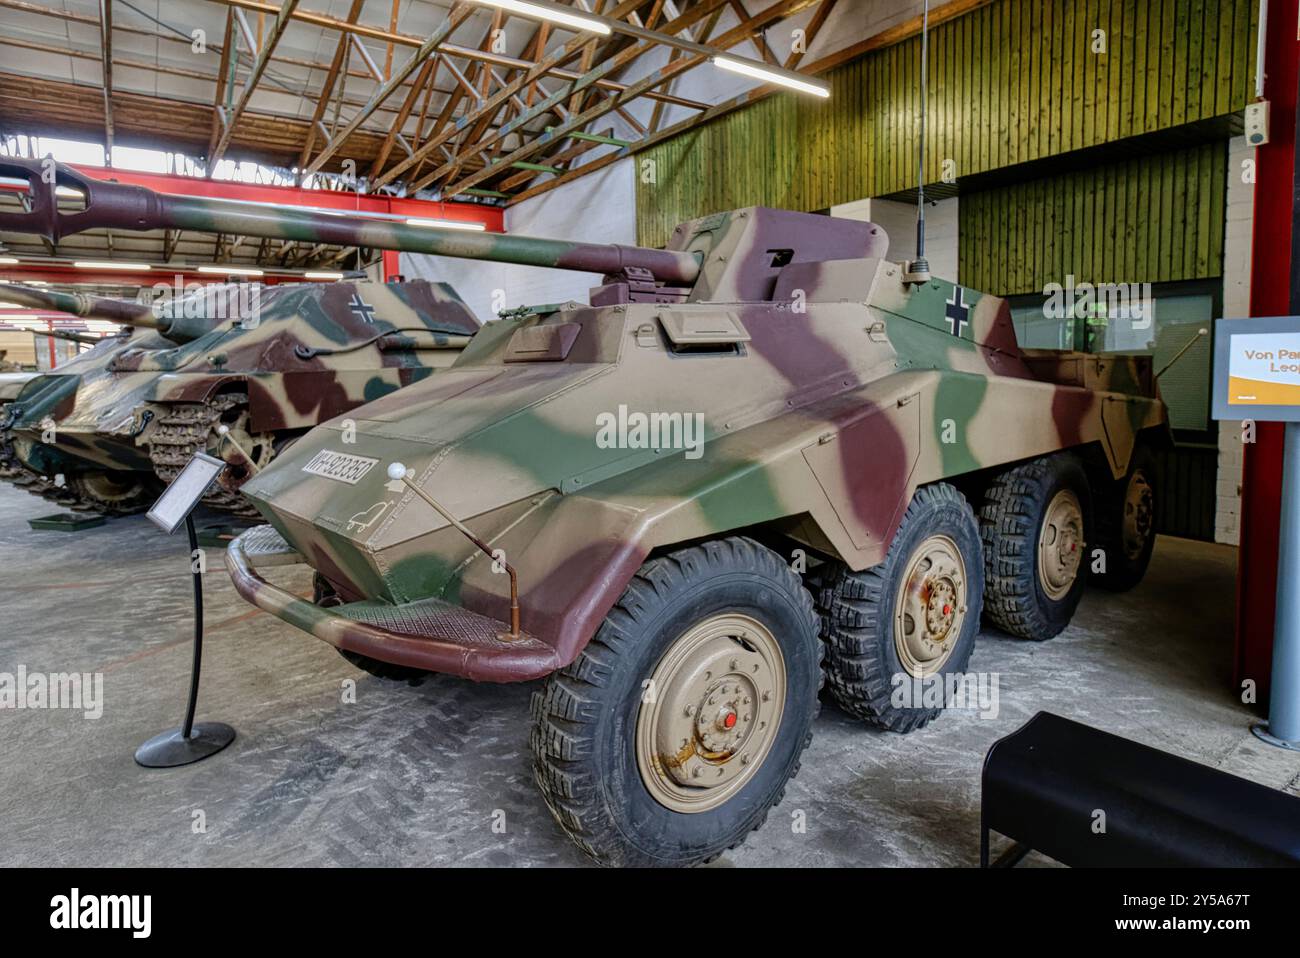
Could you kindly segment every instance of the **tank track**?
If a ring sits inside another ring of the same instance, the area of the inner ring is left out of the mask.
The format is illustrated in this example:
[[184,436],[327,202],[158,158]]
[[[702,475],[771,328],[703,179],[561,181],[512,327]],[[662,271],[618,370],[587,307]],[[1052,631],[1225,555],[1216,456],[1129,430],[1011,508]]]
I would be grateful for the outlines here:
[[[159,418],[148,444],[149,455],[156,475],[165,483],[171,483],[195,452],[207,452],[209,439],[215,428],[229,410],[248,401],[241,394],[217,396],[209,402],[171,405]],[[255,518],[260,515],[247,499],[236,492],[231,492],[217,483],[201,501],[212,508],[241,517]]]

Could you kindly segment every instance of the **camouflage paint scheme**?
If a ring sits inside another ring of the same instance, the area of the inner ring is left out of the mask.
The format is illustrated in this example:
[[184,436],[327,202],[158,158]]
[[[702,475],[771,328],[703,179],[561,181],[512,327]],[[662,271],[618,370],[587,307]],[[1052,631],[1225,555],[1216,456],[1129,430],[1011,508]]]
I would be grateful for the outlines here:
[[[421,281],[387,284],[367,281],[275,285],[260,289],[260,308],[253,319],[230,318],[219,288],[207,287],[157,309],[139,304],[0,283],[0,296],[11,301],[131,324],[130,334],[110,338],[55,371],[26,380],[9,400],[6,435],[21,466],[45,476],[72,476],[101,469],[117,475],[154,473],[164,430],[182,431],[169,437],[182,451],[199,444],[233,464],[222,481],[232,493],[249,472],[234,444],[222,440],[198,408],[221,400],[239,446],[267,462],[279,443],[319,423],[447,367],[479,327],[475,317],[448,285]],[[182,427],[168,424],[177,410],[194,412]],[[44,443],[42,433],[52,422],[56,442]]]
[[[229,548],[226,562],[238,590],[254,604],[340,648],[392,663],[499,682],[537,678],[573,661],[652,550],[731,532],[769,527],[858,571],[880,563],[915,489],[1064,449],[1088,447],[1120,478],[1143,430],[1166,430],[1167,419],[1147,358],[1020,350],[1006,301],[937,279],[913,284],[887,256],[887,237],[878,225],[751,207],[679,225],[667,250],[699,263],[692,278],[659,283],[627,253],[625,270],[592,292],[596,307],[569,303],[489,322],[448,372],[354,411],[356,441],[344,444],[339,419],[318,427],[242,488],[272,525],[248,531]],[[597,416],[628,412],[702,414],[706,438],[699,459],[675,449],[600,448]],[[408,467],[413,480],[517,569],[523,635],[507,640],[508,576],[418,496],[385,471],[395,461]],[[268,583],[257,569],[304,562],[326,577],[345,604],[325,609]],[[303,470],[322,451],[374,460],[364,476],[350,484]]]
[[[775,530],[858,571],[879,563],[916,488],[943,479],[956,481],[1062,449],[1086,449],[1120,478],[1143,431],[1167,431],[1167,418],[1147,358],[1020,350],[1006,302],[941,280],[916,281],[886,259],[887,237],[877,225],[753,207],[681,224],[664,250],[422,228],[388,220],[155,193],[141,187],[89,179],[63,166],[44,177],[39,161],[0,158],[0,175],[28,180],[28,210],[0,215],[0,228],[41,234],[51,241],[84,229],[186,229],[472,258],[604,273],[590,303],[519,310],[485,326],[451,370],[353,412],[355,442],[337,419],[309,432],[242,489],[270,522],[233,541],[226,559],[237,589],[252,602],[344,650],[392,663],[502,682],[537,677],[573,661],[642,562],[656,549],[735,531]],[[698,414],[704,418],[705,453],[598,446],[598,416],[631,412]],[[412,482],[489,544],[518,574],[523,634],[505,640],[508,594],[505,564],[490,559],[386,468],[399,461],[412,470]],[[265,582],[256,568],[308,562],[344,602],[327,609]],[[303,469],[323,452],[368,466],[342,482]],[[82,192],[84,210],[59,211],[57,186]]]

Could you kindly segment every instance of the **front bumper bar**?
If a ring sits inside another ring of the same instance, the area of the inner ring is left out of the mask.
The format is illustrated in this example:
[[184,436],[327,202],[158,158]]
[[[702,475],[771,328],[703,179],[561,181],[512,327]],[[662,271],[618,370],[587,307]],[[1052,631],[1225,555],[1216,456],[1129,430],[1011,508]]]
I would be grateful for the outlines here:
[[515,641],[503,637],[510,631],[507,624],[435,598],[399,605],[370,600],[326,609],[270,583],[257,573],[257,567],[303,565],[306,561],[268,524],[247,530],[229,544],[225,563],[237,591],[249,602],[337,648],[388,663],[482,681],[508,682],[524,681],[547,675],[560,665],[552,647],[523,631]]

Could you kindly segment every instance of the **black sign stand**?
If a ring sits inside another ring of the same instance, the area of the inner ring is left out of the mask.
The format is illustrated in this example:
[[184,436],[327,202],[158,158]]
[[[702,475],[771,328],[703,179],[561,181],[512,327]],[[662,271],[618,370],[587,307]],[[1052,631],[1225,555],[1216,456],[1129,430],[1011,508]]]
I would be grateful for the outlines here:
[[193,566],[193,559],[199,548],[191,511],[226,465],[221,460],[199,453],[190,462],[149,512],[149,518],[171,534],[180,523],[177,513],[182,513],[189,540],[193,585],[195,622],[193,659],[187,707],[183,726],[156,735],[141,745],[135,753],[135,761],[143,767],[162,768],[188,765],[221,751],[235,739],[236,733],[231,726],[217,722],[194,723],[201,668],[203,628],[202,572]]

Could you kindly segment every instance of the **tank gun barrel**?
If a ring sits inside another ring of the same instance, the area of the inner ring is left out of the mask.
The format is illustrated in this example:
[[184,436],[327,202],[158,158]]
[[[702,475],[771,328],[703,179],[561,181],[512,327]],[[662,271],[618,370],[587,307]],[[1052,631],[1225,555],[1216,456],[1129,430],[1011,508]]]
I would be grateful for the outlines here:
[[0,301],[11,302],[27,308],[52,310],[83,318],[107,321],[129,326],[153,329],[165,337],[179,343],[189,342],[210,331],[214,324],[207,319],[186,317],[178,310],[175,317],[160,315],[151,306],[129,300],[92,296],[80,293],[70,293],[18,284],[0,283]]
[[96,345],[101,342],[103,338],[65,330],[54,329],[50,330],[33,330],[35,336],[45,336],[86,345]]
[[[630,268],[644,270],[663,282],[691,285],[700,273],[699,259],[692,253],[609,244],[597,244],[419,226],[352,213],[289,208],[264,204],[161,193],[139,186],[94,179],[60,164],[53,164],[53,175],[42,175],[42,161],[0,157],[0,176],[24,179],[28,182],[30,212],[0,212],[0,229],[39,235],[55,242],[66,235],[92,229],[147,230],[174,229],[351,246],[548,267],[614,275]],[[60,186],[74,190],[85,196],[84,210],[59,211],[55,192]]]
[[80,293],[70,293],[18,284],[0,283],[0,300],[28,308],[57,311],[82,318],[102,320],[127,325],[136,325],[157,328],[162,324],[153,314],[149,306],[128,300],[92,296]]

